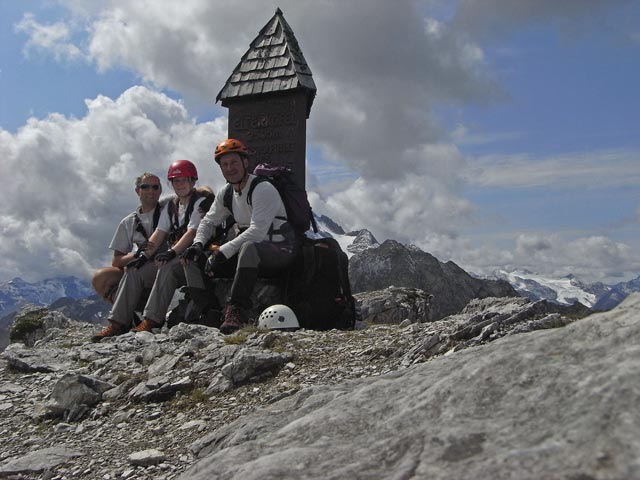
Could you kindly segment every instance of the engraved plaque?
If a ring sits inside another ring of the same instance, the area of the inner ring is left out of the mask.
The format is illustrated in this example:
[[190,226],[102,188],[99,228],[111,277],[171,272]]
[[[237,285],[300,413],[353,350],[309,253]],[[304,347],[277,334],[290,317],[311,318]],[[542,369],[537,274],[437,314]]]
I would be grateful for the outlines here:
[[304,188],[306,172],[306,125],[308,94],[298,91],[294,91],[283,94],[261,95],[244,99],[225,102],[229,109],[229,121],[228,130],[230,138],[237,138],[246,144],[250,153],[250,171],[259,163],[267,163],[288,166],[293,170],[296,183]]

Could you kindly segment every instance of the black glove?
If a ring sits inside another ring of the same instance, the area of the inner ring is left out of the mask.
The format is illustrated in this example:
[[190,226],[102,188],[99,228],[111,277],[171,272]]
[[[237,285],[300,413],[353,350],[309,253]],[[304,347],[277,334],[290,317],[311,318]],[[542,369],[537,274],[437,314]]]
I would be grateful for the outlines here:
[[162,263],[168,262],[175,258],[177,255],[175,251],[172,249],[170,249],[166,251],[156,255],[155,258],[156,261]]
[[185,260],[192,260],[194,261],[204,254],[203,253],[204,248],[202,243],[196,242],[190,246],[181,254],[181,258]]
[[213,276],[217,268],[223,263],[227,261],[227,257],[220,251],[215,254],[210,256],[207,261],[205,266],[204,273],[209,276]]
[[149,260],[147,256],[143,253],[141,253],[138,257],[133,259],[127,263],[126,267],[129,268],[133,268],[138,269],[141,267]]
[[138,248],[134,255],[134,258],[139,258],[144,252],[147,247],[149,242],[147,241],[145,241],[145,242],[138,246]]

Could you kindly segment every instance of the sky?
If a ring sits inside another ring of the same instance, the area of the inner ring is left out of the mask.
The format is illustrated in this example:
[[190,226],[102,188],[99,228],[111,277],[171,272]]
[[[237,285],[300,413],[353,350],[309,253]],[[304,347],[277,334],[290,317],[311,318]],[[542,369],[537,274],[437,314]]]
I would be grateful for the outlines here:
[[29,282],[62,274],[88,278],[94,269],[111,263],[108,245],[119,221],[137,205],[133,179],[146,170],[164,177],[171,161],[187,157],[197,165],[201,183],[217,190],[225,183],[212,159],[214,146],[227,136],[227,111],[214,99],[253,39],[280,7],[297,38],[318,89],[307,125],[307,189],[314,210],[339,222],[347,231],[368,228],[380,242],[389,239],[416,245],[443,261],[453,261],[474,274],[487,275],[497,269],[524,269],[550,276],[575,275],[584,281],[614,283],[640,276],[640,8],[640,2],[615,0],[297,0],[228,2],[220,0],[103,0],[0,0],[0,164],[3,174],[0,196],[0,281],[19,276]]

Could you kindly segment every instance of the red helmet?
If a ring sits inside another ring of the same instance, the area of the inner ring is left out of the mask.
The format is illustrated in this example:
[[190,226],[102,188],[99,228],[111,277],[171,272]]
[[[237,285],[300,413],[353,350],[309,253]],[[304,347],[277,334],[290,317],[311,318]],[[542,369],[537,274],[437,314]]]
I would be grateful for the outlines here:
[[244,157],[248,157],[248,150],[246,146],[240,141],[236,139],[225,139],[216,146],[215,153],[215,161],[220,165],[220,157],[225,154],[230,153],[237,153]]
[[170,181],[175,178],[186,177],[192,177],[198,180],[198,175],[197,170],[195,166],[191,161],[187,160],[177,160],[171,164],[168,170],[167,179]]

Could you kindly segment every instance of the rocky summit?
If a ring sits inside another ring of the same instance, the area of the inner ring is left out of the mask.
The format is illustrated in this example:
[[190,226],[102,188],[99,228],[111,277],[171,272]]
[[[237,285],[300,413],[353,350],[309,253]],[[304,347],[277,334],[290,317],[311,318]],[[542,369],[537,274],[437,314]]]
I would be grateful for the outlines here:
[[371,320],[360,322],[356,331],[266,331],[250,328],[225,337],[216,328],[183,324],[156,332],[130,333],[94,344],[87,340],[99,327],[70,319],[60,312],[33,309],[17,315],[14,325],[21,335],[0,357],[0,478],[23,479],[336,479],[340,478],[527,479],[640,479],[640,383],[640,295],[633,295],[613,311],[581,317],[582,313],[519,297],[473,299],[457,314],[429,321],[430,296],[416,289],[396,287],[369,293],[358,301]]

